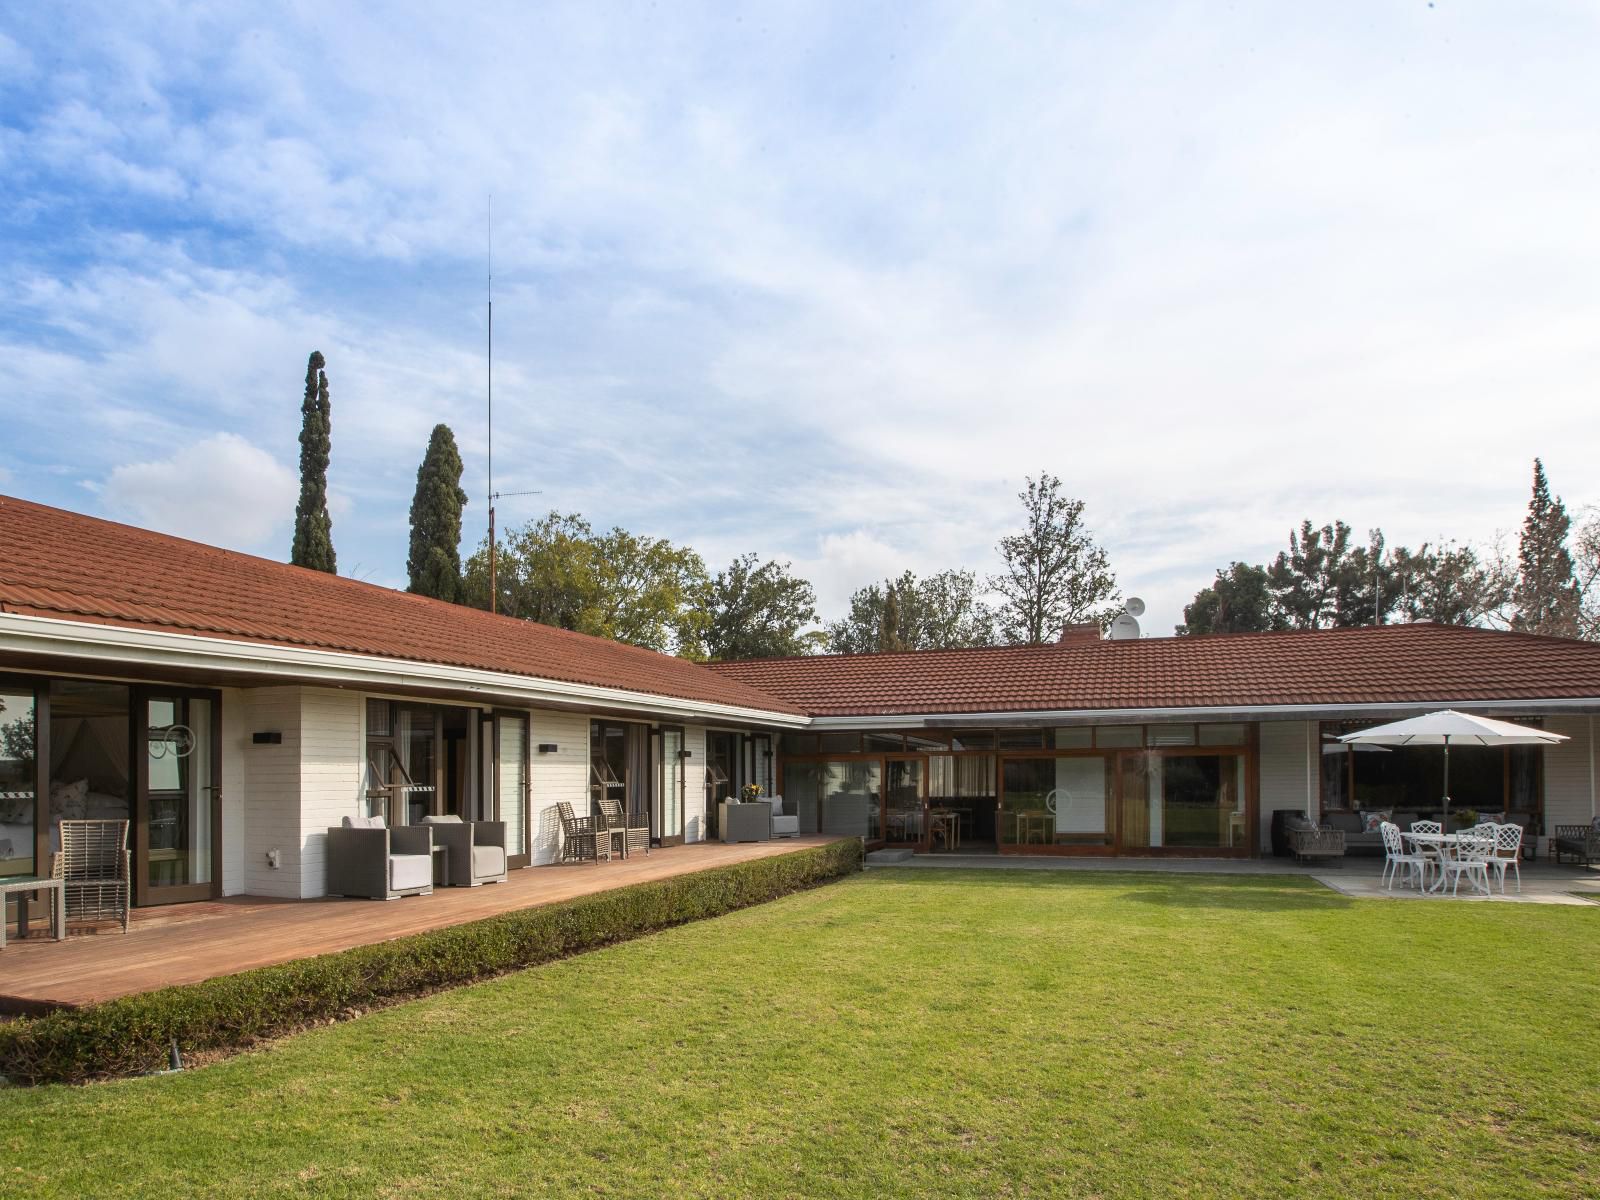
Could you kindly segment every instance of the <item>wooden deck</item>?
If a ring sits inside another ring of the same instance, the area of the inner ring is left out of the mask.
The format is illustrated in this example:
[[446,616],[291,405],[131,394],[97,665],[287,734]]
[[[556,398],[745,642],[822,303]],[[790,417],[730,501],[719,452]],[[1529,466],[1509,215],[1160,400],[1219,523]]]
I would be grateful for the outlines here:
[[506,882],[474,888],[439,888],[431,895],[386,902],[335,898],[302,901],[244,897],[134,911],[128,935],[115,926],[74,932],[64,943],[46,939],[43,920],[36,921],[28,939],[9,942],[0,955],[0,1013],[32,1013],[87,1004],[379,942],[620,887],[792,852],[837,840],[829,837],[806,837],[775,842],[729,845],[703,843],[654,851],[607,863],[536,867],[512,872]]

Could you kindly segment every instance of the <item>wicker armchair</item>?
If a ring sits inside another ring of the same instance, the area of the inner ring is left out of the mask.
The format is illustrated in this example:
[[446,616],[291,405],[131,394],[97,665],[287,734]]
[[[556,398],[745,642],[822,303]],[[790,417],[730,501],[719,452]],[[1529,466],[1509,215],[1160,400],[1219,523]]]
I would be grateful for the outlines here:
[[619,801],[610,798],[596,800],[605,826],[614,837],[620,831],[623,839],[624,857],[641,848],[648,856],[650,835],[648,823],[629,823],[640,819],[627,812]]
[[1600,825],[1592,824],[1556,825],[1550,841],[1550,850],[1559,866],[1563,854],[1570,855],[1587,867],[1596,861],[1600,861]]
[[1303,862],[1319,858],[1343,858],[1346,852],[1345,835],[1342,830],[1317,826],[1306,817],[1291,817],[1286,824],[1286,832],[1289,848],[1294,857]]
[[64,820],[60,822],[61,849],[53,858],[52,876],[63,881],[62,902],[67,920],[95,920],[120,919],[124,934],[128,931],[131,880],[131,853],[127,850],[128,820]]
[[[561,859],[562,863],[597,861],[600,839],[597,835],[596,820],[592,817],[577,817],[570,802],[559,802],[556,806],[562,830]],[[606,857],[610,855],[610,839],[606,838]]]

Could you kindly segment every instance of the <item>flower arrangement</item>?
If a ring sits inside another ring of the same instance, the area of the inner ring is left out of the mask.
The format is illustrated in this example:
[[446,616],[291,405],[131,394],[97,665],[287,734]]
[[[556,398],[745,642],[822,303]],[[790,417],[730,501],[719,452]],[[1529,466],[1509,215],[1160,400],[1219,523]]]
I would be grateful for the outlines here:
[[752,783],[744,786],[741,791],[741,798],[743,802],[750,803],[759,800],[763,794],[763,789],[760,784]]

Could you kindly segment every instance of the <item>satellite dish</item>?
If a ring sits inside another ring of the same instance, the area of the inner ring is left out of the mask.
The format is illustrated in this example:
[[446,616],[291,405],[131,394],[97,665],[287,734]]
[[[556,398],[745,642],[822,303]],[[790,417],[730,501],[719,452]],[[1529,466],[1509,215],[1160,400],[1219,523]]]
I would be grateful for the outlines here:
[[1125,610],[1128,615],[1134,618],[1140,617],[1144,614],[1146,606],[1144,601],[1140,598],[1135,596],[1127,599],[1125,603]]
[[1139,622],[1127,612],[1118,615],[1112,622],[1108,633],[1111,640],[1131,640],[1138,639],[1141,633]]

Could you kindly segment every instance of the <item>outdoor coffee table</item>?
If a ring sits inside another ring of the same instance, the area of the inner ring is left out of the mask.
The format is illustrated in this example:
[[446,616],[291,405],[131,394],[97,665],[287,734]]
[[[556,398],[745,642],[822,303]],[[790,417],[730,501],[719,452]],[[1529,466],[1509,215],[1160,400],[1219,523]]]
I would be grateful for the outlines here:
[[[11,893],[25,893],[40,890],[50,892],[49,901],[55,940],[65,939],[65,906],[62,880],[48,877],[28,876],[0,876],[0,949],[6,945],[6,933],[3,915],[5,897]],[[25,936],[27,931],[26,901],[22,898],[19,902],[19,936]]]

